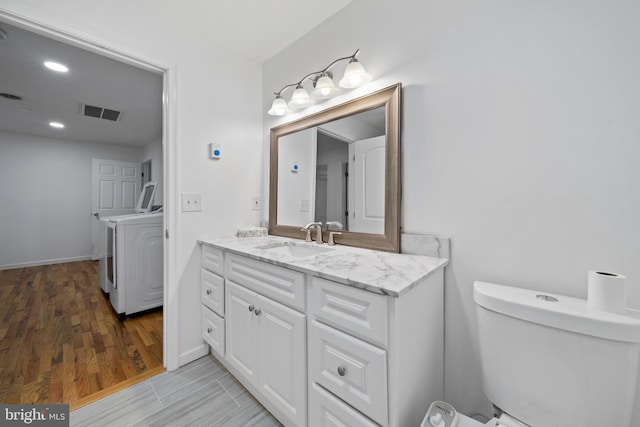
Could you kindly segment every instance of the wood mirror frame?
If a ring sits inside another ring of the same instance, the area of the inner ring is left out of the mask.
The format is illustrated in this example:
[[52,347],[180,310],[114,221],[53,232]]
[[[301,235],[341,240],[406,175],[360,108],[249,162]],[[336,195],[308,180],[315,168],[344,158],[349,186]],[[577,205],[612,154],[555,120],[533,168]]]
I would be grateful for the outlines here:
[[[281,225],[277,223],[278,201],[278,142],[280,137],[378,107],[385,106],[386,119],[385,163],[385,205],[384,234],[374,234],[340,230],[342,234],[334,237],[337,244],[394,252],[400,252],[400,212],[401,204],[400,123],[401,83],[392,86],[327,109],[300,119],[274,127],[270,132],[270,183],[269,206],[269,234],[294,238],[304,239],[306,234],[299,226]],[[323,242],[328,240],[328,231],[323,229]]]

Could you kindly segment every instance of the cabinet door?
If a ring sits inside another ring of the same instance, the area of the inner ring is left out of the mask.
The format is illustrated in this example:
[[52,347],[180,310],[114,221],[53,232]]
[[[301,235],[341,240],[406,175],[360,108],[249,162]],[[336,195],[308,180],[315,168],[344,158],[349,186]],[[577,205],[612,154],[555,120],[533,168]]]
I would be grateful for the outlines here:
[[260,391],[286,414],[295,425],[301,426],[306,424],[306,402],[307,398],[306,375],[306,316],[302,314],[268,298],[258,295],[257,299],[258,345],[259,356],[258,365],[258,380]]
[[226,334],[226,359],[233,366],[248,380],[255,384],[257,380],[257,323],[254,308],[257,294],[228,280],[225,288],[226,304],[225,328]]

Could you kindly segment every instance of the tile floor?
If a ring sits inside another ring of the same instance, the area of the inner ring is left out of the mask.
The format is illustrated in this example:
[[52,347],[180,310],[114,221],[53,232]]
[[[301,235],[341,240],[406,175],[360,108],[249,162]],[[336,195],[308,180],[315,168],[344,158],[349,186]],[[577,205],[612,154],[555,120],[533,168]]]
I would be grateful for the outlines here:
[[279,422],[257,402],[231,374],[213,357],[209,355],[171,372],[165,372],[72,412],[70,418],[70,426],[115,426],[119,427],[130,426],[192,426],[263,427],[282,426]]

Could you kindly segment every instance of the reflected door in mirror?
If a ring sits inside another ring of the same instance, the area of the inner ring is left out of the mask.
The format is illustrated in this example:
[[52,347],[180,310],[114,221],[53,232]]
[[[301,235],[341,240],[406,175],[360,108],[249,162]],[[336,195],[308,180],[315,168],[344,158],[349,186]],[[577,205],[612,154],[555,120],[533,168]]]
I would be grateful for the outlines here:
[[380,234],[384,233],[384,212],[385,208],[384,201],[385,192],[384,183],[385,145],[384,135],[364,140],[357,141],[353,144],[352,167],[352,172],[349,182],[353,184],[353,202],[349,204],[349,211],[351,220],[350,231]]

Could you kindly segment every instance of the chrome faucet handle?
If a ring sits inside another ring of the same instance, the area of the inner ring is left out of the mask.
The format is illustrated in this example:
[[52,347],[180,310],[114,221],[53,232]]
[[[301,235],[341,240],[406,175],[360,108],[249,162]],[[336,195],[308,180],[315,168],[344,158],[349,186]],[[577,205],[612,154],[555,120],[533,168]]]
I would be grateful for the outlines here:
[[328,245],[334,245],[336,244],[334,238],[335,235],[342,235],[342,233],[340,232],[331,231],[330,233],[329,231]]

